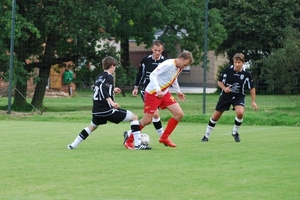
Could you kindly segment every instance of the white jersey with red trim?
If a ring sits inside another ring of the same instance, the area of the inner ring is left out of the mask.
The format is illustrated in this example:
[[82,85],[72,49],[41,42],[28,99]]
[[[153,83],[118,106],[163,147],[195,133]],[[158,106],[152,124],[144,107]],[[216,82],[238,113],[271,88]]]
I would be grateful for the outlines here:
[[159,64],[157,68],[150,74],[150,81],[148,85],[145,90],[147,92],[151,94],[155,94],[157,91],[161,91],[165,94],[169,91],[169,87],[172,85],[176,92],[180,92],[180,88],[177,79],[178,75],[181,73],[182,69],[176,67],[175,63],[175,59],[169,59]]

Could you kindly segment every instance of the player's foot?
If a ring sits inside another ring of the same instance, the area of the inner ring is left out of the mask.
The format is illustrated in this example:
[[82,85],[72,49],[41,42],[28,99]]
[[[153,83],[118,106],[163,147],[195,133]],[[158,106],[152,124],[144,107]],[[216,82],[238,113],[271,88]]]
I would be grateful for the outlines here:
[[202,137],[201,142],[208,142],[209,139],[205,136],[203,136],[203,139]]
[[240,142],[240,138],[238,133],[234,134],[232,134],[233,138],[234,136],[235,142]]
[[126,130],[124,133],[124,137],[123,146],[124,144],[125,148],[130,149],[134,149],[135,148],[132,141],[131,143],[127,132]]
[[124,139],[123,144],[124,145],[128,138],[128,134],[126,130],[123,134]]
[[135,148],[133,144],[134,143],[125,142],[124,145],[124,147],[131,150]]
[[160,137],[159,142],[164,144],[166,146],[172,147],[176,147],[176,143],[175,145],[169,138],[161,139]]
[[152,147],[149,146],[143,143],[139,144],[141,145],[135,146],[135,148],[133,149],[138,150],[152,150]]
[[69,149],[73,149],[75,148],[70,145],[72,144],[68,144],[67,147]]

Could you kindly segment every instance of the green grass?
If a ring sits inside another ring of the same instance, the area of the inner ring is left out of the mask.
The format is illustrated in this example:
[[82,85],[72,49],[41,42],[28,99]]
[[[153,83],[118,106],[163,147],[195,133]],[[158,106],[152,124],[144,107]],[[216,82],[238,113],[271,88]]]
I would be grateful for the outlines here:
[[[256,99],[259,109],[257,112],[253,111],[250,101],[250,97],[249,94],[246,98],[245,114],[243,124],[246,125],[261,125],[300,126],[300,117],[299,119],[300,108],[299,104],[300,100],[300,96],[274,95],[258,95]],[[80,121],[87,121],[91,119],[92,95],[92,91],[80,91],[72,98],[53,98],[45,97],[44,102],[44,106],[48,108],[41,115],[36,112],[19,113],[10,115],[0,114],[0,120],[14,120],[47,121],[71,121],[75,122]],[[181,122],[207,123],[213,112],[219,96],[218,94],[208,94],[206,97],[205,114],[203,114],[203,94],[186,94],[187,102],[179,102],[185,113],[185,115]],[[127,93],[125,98],[121,95],[116,95],[116,101],[124,108],[130,110],[135,113],[141,118],[143,113],[143,104],[139,96],[136,98]],[[232,125],[235,115],[233,111],[224,112],[224,114],[218,123]],[[2,97],[0,100],[0,108],[3,112],[7,111],[7,98]],[[170,113],[167,111],[161,111],[161,119],[165,122],[170,118]],[[30,97],[26,101],[31,102]]]
[[240,128],[241,142],[236,144],[230,134],[233,125],[226,125],[218,124],[212,134],[208,143],[201,143],[200,140],[206,128],[206,124],[190,123],[180,123],[170,138],[177,144],[177,148],[167,148],[157,142],[158,138],[152,125],[144,128],[144,132],[149,134],[151,139],[152,151],[135,151],[125,149],[122,145],[122,132],[130,127],[127,122],[118,125],[110,124],[100,127],[85,141],[76,150],[68,150],[66,147],[90,121],[83,120],[72,122],[67,122],[6,120],[0,122],[1,151],[0,174],[0,199],[37,199],[41,200],[56,199],[71,199],[138,200],[143,199],[156,200],[176,200],[207,199],[220,200],[229,199],[233,200],[280,199],[300,199],[299,181],[300,167],[300,149],[299,144],[300,136],[298,127],[278,126],[250,126],[244,125]]

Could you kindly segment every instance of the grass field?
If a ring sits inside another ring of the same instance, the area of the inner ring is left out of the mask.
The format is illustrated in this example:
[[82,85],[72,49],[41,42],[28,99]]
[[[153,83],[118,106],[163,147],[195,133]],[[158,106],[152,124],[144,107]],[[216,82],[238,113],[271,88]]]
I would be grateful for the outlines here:
[[177,148],[167,148],[157,142],[158,138],[153,126],[145,127],[144,132],[150,134],[153,151],[137,151],[125,149],[122,145],[122,132],[130,127],[126,122],[118,125],[109,124],[99,128],[75,150],[68,150],[66,147],[90,121],[83,121],[71,122],[5,120],[0,122],[1,128],[0,136],[1,140],[0,150],[1,154],[0,171],[0,199],[37,199],[41,200],[56,199],[77,199],[132,200],[148,199],[153,200],[168,200],[229,199],[233,200],[282,199],[300,199],[300,136],[298,127],[282,126],[252,126],[244,125],[240,128],[241,142],[236,144],[230,134],[233,125],[226,125],[218,124],[212,134],[208,143],[201,143],[200,140],[204,133],[206,125],[195,123],[180,123],[170,139],[177,144]]

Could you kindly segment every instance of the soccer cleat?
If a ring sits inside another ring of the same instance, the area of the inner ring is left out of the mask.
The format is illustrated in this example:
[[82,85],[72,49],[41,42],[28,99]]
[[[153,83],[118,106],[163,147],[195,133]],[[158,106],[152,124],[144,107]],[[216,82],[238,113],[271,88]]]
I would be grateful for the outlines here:
[[176,147],[176,143],[175,145],[169,138],[161,139],[160,137],[159,142],[164,144],[166,146],[172,147]]
[[235,142],[240,142],[240,138],[238,133],[234,134],[232,134],[233,138],[234,136]]
[[124,137],[123,146],[124,144],[125,148],[130,149],[134,149],[135,148],[132,141],[131,143],[130,140],[128,136],[127,131],[125,131],[124,133]]
[[130,143],[126,142],[124,144],[125,148],[130,149],[134,149],[135,148],[133,144],[134,143]]
[[139,144],[141,145],[135,146],[135,148],[133,149],[138,150],[152,150],[152,147],[149,146],[143,143]]
[[201,142],[208,142],[209,139],[205,136],[203,136],[203,139],[202,137]]
[[68,144],[67,147],[69,149],[73,149],[75,148],[70,145],[72,144]]
[[128,135],[126,130],[123,134],[124,138],[123,145],[124,145],[128,138]]

